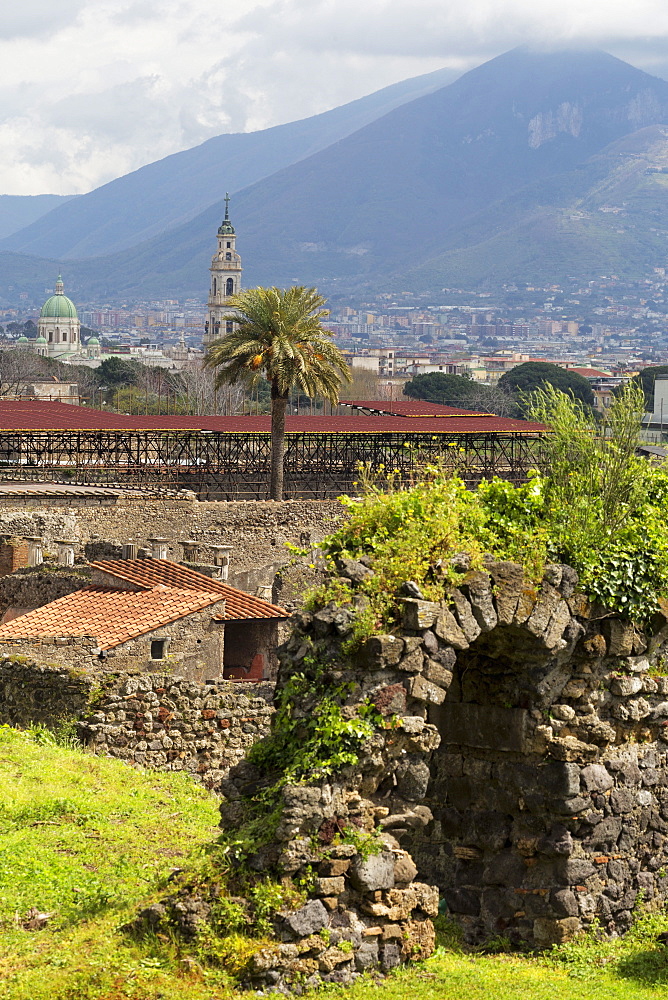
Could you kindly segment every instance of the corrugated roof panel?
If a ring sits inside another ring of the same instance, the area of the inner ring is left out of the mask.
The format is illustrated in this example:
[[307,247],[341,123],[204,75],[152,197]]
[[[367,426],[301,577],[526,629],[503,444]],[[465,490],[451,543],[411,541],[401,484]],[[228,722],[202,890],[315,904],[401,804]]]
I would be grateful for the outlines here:
[[[55,402],[0,402],[0,431],[56,431],[117,430],[121,431],[162,430],[208,430],[220,433],[270,433],[270,416],[131,416]],[[463,412],[427,416],[414,416],[408,421],[405,416],[380,415],[320,416],[288,415],[286,419],[287,433],[379,433],[416,434],[533,433],[546,429],[540,424],[489,415],[477,415]]]

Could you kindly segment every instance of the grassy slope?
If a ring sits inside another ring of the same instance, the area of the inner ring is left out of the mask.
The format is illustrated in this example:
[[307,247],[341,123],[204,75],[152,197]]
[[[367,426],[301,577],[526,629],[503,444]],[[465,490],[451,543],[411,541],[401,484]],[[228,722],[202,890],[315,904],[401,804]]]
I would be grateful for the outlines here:
[[[0,726],[0,999],[7,1000],[221,1000],[233,997],[226,975],[178,955],[168,942],[157,939],[141,945],[127,941],[117,929],[140,904],[156,896],[172,868],[198,864],[202,846],[213,837],[217,814],[216,801],[184,777],[137,772],[115,761],[92,757]],[[651,1000],[668,995],[668,951],[654,943],[655,934],[668,928],[668,918],[649,918],[623,942],[585,942],[556,950],[551,960],[505,955],[470,955],[453,946],[441,947],[427,964],[400,972],[378,986],[367,979],[342,992],[348,1000],[363,1000],[372,993],[377,1000],[462,1000],[598,1000]],[[53,913],[46,930],[26,931],[16,922],[33,906]]]

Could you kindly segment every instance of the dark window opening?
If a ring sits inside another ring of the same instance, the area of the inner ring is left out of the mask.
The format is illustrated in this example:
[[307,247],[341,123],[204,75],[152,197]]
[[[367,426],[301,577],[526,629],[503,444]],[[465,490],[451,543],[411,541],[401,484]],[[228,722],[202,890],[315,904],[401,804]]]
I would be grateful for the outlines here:
[[226,248],[231,248],[231,242],[227,242],[226,246],[228,247]]
[[234,292],[234,281],[232,278],[228,278],[226,282],[226,295],[232,295]]
[[231,252],[226,252],[225,258],[227,261],[231,261],[232,260],[232,256]]
[[233,321],[227,321],[226,324],[226,332],[228,333],[232,333],[233,331]]
[[151,659],[164,659],[167,645],[167,639],[159,639],[151,641]]

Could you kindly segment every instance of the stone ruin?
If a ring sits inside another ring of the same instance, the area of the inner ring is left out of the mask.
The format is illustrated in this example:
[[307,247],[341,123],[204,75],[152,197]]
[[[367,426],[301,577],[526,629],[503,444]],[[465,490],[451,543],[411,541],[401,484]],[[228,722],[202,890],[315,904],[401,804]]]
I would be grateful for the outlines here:
[[[351,656],[341,651],[367,598],[358,593],[349,605],[300,614],[291,637],[280,651],[279,689],[296,671],[308,675],[314,651],[326,665],[319,690],[349,685],[345,711],[353,715],[362,703],[371,702],[387,721],[366,745],[358,763],[330,779],[283,788],[281,817],[274,841],[249,860],[252,868],[298,878],[314,872],[309,899],[300,909],[274,915],[276,943],[255,953],[248,970],[249,984],[282,989],[322,980],[344,984],[366,969],[386,970],[432,951],[437,904],[463,927],[466,940],[476,943],[502,935],[518,946],[543,947],[571,938],[597,921],[609,935],[627,930],[639,901],[656,905],[668,897],[668,670],[663,657],[668,639],[668,604],[663,604],[646,631],[583,596],[571,567],[549,564],[539,585],[528,582],[520,565],[486,559],[483,571],[466,571],[467,557],[459,557],[462,581],[441,604],[424,600],[415,584],[406,583],[401,632],[368,638]],[[245,760],[223,782],[222,826],[233,832],[242,819],[244,805],[263,788],[263,775]],[[337,569],[347,584],[358,585],[372,570],[361,562],[339,559]],[[188,892],[183,890],[164,903],[163,913],[188,913]],[[340,834],[348,829],[372,839],[376,853],[365,853]],[[316,685],[299,710],[309,714],[320,695]],[[207,904],[189,917],[191,929],[206,916]]]

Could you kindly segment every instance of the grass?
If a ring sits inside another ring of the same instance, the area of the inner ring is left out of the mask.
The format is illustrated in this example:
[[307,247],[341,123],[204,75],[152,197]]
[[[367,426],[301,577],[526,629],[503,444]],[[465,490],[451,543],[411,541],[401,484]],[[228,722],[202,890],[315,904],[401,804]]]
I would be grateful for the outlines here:
[[[157,937],[141,942],[129,940],[118,928],[142,906],[159,897],[173,868],[201,867],[203,847],[214,838],[218,816],[216,800],[185,776],[140,772],[113,760],[93,757],[72,746],[59,746],[44,732],[22,733],[0,726],[0,1000],[229,1000],[238,995],[228,974],[180,950],[166,938]],[[668,949],[655,943],[656,934],[668,929],[668,917],[647,914],[623,941],[587,938],[539,957],[466,952],[446,924],[440,928],[440,945],[433,957],[421,965],[399,971],[378,984],[371,977],[337,992],[347,1000],[454,1000],[653,1000],[668,996]],[[20,925],[31,907],[52,914],[45,929],[31,932]],[[227,948],[240,955],[249,944],[242,938],[227,940]]]

